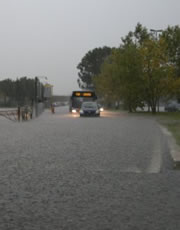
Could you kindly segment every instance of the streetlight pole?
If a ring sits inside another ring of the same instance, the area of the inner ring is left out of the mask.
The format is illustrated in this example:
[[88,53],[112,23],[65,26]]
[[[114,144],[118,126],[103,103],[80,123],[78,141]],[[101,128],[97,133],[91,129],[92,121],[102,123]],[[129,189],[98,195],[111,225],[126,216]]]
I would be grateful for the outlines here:
[[151,29],[149,30],[155,34],[156,41],[157,39],[158,41],[158,33],[160,33],[164,31],[160,29],[159,30]]

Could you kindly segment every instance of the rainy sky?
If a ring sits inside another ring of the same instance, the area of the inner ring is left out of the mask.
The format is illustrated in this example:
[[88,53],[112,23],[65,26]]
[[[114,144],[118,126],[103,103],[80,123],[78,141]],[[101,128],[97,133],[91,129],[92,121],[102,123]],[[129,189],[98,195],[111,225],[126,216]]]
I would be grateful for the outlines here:
[[[53,85],[54,94],[59,95],[69,95],[72,90],[78,89],[77,80],[78,76],[77,65],[88,51],[98,47],[108,46],[111,47],[118,47],[121,42],[121,37],[123,37],[131,30],[133,30],[138,22],[150,29],[165,29],[168,25],[172,26],[180,24],[180,0],[0,0],[0,80],[7,78],[15,79],[19,77],[27,76],[29,79],[38,76],[44,84],[47,81]],[[49,80],[44,80],[46,76]]]

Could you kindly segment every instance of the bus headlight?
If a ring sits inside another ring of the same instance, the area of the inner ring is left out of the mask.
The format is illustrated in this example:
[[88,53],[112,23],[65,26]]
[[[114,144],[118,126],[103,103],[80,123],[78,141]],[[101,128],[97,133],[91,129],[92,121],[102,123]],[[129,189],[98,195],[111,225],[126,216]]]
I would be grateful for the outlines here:
[[99,114],[101,112],[98,110],[96,110],[96,114]]
[[80,114],[83,114],[84,113],[82,109],[80,110]]

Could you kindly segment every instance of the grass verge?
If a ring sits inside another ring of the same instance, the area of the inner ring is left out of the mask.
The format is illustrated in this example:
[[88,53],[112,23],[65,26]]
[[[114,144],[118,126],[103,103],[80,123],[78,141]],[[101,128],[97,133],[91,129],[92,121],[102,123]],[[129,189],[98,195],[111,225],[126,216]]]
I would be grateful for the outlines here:
[[163,126],[164,126],[171,132],[175,139],[177,144],[180,146],[180,112],[159,112],[155,114],[157,115],[152,115],[151,113],[145,112],[139,112],[135,114],[146,116],[147,116],[155,118],[158,122],[159,123]]
[[[180,146],[180,112],[158,112],[154,115],[151,114],[153,113],[143,111],[139,111],[139,112],[132,113],[133,114],[132,115],[143,116],[153,118],[157,120],[157,122],[163,126],[165,126],[172,134],[175,139],[177,144]],[[116,112],[127,112],[127,114],[130,115],[131,115],[132,114],[124,110],[120,109],[117,110],[113,109],[109,109],[109,111]]]
[[180,112],[173,112],[169,113],[165,113],[160,115],[158,115],[157,120],[158,122],[166,127],[167,127],[167,129],[171,132],[175,139],[177,144],[180,146]]

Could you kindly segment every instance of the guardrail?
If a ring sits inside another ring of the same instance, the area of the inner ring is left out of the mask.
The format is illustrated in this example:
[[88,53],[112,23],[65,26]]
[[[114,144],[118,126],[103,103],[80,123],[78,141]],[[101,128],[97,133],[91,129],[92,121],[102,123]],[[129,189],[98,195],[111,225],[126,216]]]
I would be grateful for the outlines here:
[[31,119],[32,119],[33,115],[33,112],[32,107],[28,106],[23,106],[25,107],[19,107],[16,109],[0,110],[0,116],[2,116],[12,121],[27,121]]
[[17,121],[18,119],[18,110],[17,109],[15,110],[1,110],[0,112],[0,116],[2,116],[8,119],[13,121]]

